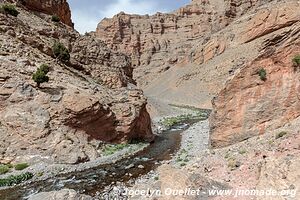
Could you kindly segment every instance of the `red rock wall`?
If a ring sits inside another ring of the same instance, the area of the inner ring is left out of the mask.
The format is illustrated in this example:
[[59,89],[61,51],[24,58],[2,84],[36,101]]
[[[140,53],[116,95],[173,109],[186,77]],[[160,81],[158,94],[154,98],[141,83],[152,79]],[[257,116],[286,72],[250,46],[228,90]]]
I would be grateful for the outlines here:
[[63,23],[69,26],[74,27],[74,25],[71,19],[71,11],[68,3],[67,0],[0,0],[0,3],[6,2],[15,3],[22,5],[31,10],[34,11],[42,12],[46,14],[53,15],[57,15]]
[[170,59],[172,64],[175,64],[187,56],[191,47],[195,45],[195,41],[199,38],[204,37],[208,37],[213,33],[223,28],[236,18],[246,13],[248,10],[270,1],[264,0],[248,0],[244,1],[230,0],[194,0],[189,4],[171,13],[158,13],[152,16],[146,15],[130,15],[122,12],[112,18],[106,18],[99,23],[95,35],[105,42],[111,49],[118,50],[131,56],[134,66],[147,65],[160,59],[166,62]]
[[68,3],[67,0],[22,0],[21,3],[31,10],[42,12],[51,15],[55,15],[59,16],[62,22],[72,27],[73,27],[73,24],[71,18],[71,11]]
[[[292,60],[294,56],[300,54],[300,25],[299,22],[268,39],[263,43],[263,52],[260,57],[243,67],[237,75],[227,82],[225,87],[213,101],[213,105],[214,111],[211,117],[211,142],[213,147],[220,147],[232,144],[249,138],[258,135],[263,134],[268,130],[272,130],[281,127],[290,121],[300,116],[300,69],[293,66]],[[260,79],[258,72],[263,67],[267,73],[267,79],[264,81]]]

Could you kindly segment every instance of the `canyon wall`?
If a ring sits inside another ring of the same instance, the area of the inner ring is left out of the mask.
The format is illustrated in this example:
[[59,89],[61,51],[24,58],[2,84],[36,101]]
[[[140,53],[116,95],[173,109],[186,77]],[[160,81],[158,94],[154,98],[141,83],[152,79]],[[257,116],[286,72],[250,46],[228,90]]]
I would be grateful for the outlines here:
[[[213,147],[220,147],[239,142],[254,136],[263,134],[267,131],[274,130],[281,127],[300,116],[300,103],[299,94],[300,90],[299,77],[299,70],[292,61],[294,57],[300,54],[300,14],[298,10],[299,2],[284,3],[259,10],[247,23],[244,33],[241,37],[242,41],[247,43],[258,38],[265,37],[260,46],[260,55],[252,61],[244,65],[232,79],[228,80],[225,86],[213,101],[213,105],[214,111],[211,117],[211,141]],[[258,72],[262,69],[266,69],[266,80],[261,80]]]
[[101,21],[98,25],[95,35],[102,40],[111,48],[122,52],[131,57],[134,69],[134,78],[137,82],[138,86],[144,90],[148,97],[176,104],[186,104],[199,107],[208,108],[212,107],[211,100],[224,85],[224,81],[232,75],[234,71],[257,55],[257,51],[254,47],[254,41],[247,47],[242,45],[243,43],[237,35],[241,34],[237,28],[243,28],[241,24],[245,23],[240,17],[249,13],[254,14],[253,10],[265,5],[278,3],[281,0],[266,1],[268,0],[251,0],[243,1],[225,0],[221,1],[213,0],[194,0],[189,4],[171,13],[158,13],[154,15],[130,15],[122,12],[112,18],[107,18]]
[[[124,54],[115,52],[110,49],[101,41],[89,35],[82,36],[72,28],[61,23],[55,23],[50,20],[51,16],[40,16],[21,6],[16,7],[20,13],[18,18],[0,13],[0,30],[1,34],[0,43],[0,136],[0,163],[21,162],[32,160],[46,160],[50,163],[66,163],[73,164],[93,160],[101,156],[101,149],[104,142],[114,142],[119,143],[139,139],[150,141],[153,140],[150,117],[146,109],[147,101],[142,91],[137,89],[132,78],[131,59]],[[46,64],[50,67],[49,82],[41,84],[41,88],[38,88],[32,79],[32,75],[41,64]],[[52,51],[53,43],[59,41],[69,49],[71,59],[68,63],[63,63],[54,58]]]
[[[298,52],[299,2],[295,0],[257,0],[237,1],[233,0],[215,1],[194,0],[189,4],[171,13],[158,13],[152,16],[129,15],[124,13],[119,14],[110,19],[105,19],[99,23],[95,35],[104,41],[107,45],[132,57],[134,66],[134,78],[151,101],[163,101],[167,103],[190,105],[205,108],[212,108],[214,111],[211,117],[211,140],[214,147],[224,146],[234,143],[279,127],[298,117],[298,102],[297,98],[298,74],[293,72],[292,59]],[[268,77],[266,81],[259,80],[258,72],[261,68],[265,68]]]

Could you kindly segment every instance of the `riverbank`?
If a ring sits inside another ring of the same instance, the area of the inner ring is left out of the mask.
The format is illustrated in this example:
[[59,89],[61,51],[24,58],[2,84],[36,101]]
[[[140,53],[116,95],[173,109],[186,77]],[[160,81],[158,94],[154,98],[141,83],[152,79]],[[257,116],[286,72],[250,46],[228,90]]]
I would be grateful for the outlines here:
[[[46,162],[40,162],[27,168],[22,171],[14,171],[11,173],[0,176],[0,179],[12,175],[16,175],[29,172],[35,175],[32,179],[16,186],[0,188],[0,194],[6,197],[5,200],[15,199],[8,194],[17,191],[20,193],[26,193],[26,197],[38,192],[48,190],[59,190],[64,188],[68,188],[77,190],[73,183],[79,184],[81,182],[85,185],[81,188],[90,188],[87,190],[82,190],[77,192],[98,195],[103,194],[103,191],[99,193],[98,190],[102,190],[100,185],[94,188],[89,187],[89,182],[94,182],[96,177],[100,177],[104,178],[106,183],[102,182],[104,188],[106,184],[110,187],[126,183],[130,185],[137,180],[144,178],[139,174],[146,174],[156,180],[156,173],[154,169],[161,165],[168,163],[178,167],[182,167],[192,160],[196,152],[208,146],[208,136],[206,128],[208,125],[208,120],[197,123],[190,128],[189,123],[193,124],[197,121],[207,119],[209,112],[206,110],[202,110],[191,107],[172,105],[168,105],[169,109],[173,110],[172,114],[165,116],[158,116],[153,119],[153,127],[154,131],[157,135],[157,141],[152,145],[144,143],[121,145],[108,145],[104,152],[104,156],[92,161],[75,165],[57,164],[50,164]],[[150,157],[142,157],[144,151],[150,151]],[[125,170],[124,174],[119,174],[114,171],[117,170]],[[186,129],[189,129],[182,134],[176,133]],[[28,189],[23,189],[29,186],[33,190],[28,192]],[[108,170],[103,170],[100,168],[111,168]],[[42,187],[47,181],[47,186]],[[165,135],[165,131],[171,132]],[[103,175],[96,175],[101,172]],[[198,130],[203,130],[200,134]],[[174,140],[170,143],[169,139]],[[165,146],[163,149],[161,146]]]
[[[261,199],[282,199],[283,196],[289,199],[299,199],[299,194],[297,193],[300,183],[298,178],[300,174],[299,165],[300,145],[299,147],[300,136],[299,132],[300,118],[299,118],[274,131],[270,131],[264,134],[227,147],[216,149],[197,149],[193,152],[192,148],[187,150],[186,154],[194,154],[194,156],[186,162],[184,166],[179,165],[174,159],[170,162],[164,164],[159,167],[152,173],[142,177],[133,183],[127,190],[132,191],[128,199],[132,200],[161,199],[184,200],[207,199],[213,199],[220,200],[237,198],[244,199],[257,198],[254,196],[249,196],[241,194],[237,197],[212,194],[211,191],[220,191],[247,192],[252,190],[263,191],[288,191],[285,195],[279,196],[261,196]],[[188,188],[201,191],[196,196],[189,194],[182,196],[175,193],[186,189]],[[192,133],[193,126],[182,134]],[[193,127],[201,127],[199,122]],[[151,191],[146,194],[142,194],[143,191]],[[134,195],[133,191],[141,191]],[[171,191],[174,192],[173,194],[167,193]]]
[[[181,133],[182,138],[180,148],[176,154],[172,155],[171,159],[158,163],[159,167],[140,177],[135,180],[132,180],[128,186],[120,182],[113,185],[105,188],[103,192],[98,194],[100,199],[106,196],[110,196],[112,198],[126,198],[134,200],[138,200],[149,199],[149,195],[122,195],[121,193],[125,191],[148,191],[150,188],[150,191],[160,190],[162,182],[171,184],[172,188],[175,186],[181,188],[175,184],[185,179],[187,172],[182,169],[192,165],[198,157],[200,152],[208,152],[209,142],[209,120],[197,122]],[[151,198],[153,199],[160,196],[154,196]],[[159,117],[157,120],[159,121]]]
[[40,182],[46,181],[50,179],[54,179],[59,176],[64,176],[65,174],[78,173],[94,168],[99,166],[112,164],[117,162],[123,159],[133,156],[139,152],[147,148],[151,144],[147,143],[140,143],[136,144],[128,144],[125,148],[118,150],[114,152],[108,152],[107,155],[100,157],[95,160],[87,162],[74,165],[60,164],[51,164],[42,161],[36,164],[32,165],[21,171],[14,171],[1,175],[0,174],[0,179],[4,179],[11,176],[15,176],[23,174],[28,173],[28,172],[34,174],[33,178],[29,180],[18,185],[7,187],[0,187],[0,191],[1,199],[10,199],[11,194],[10,196],[9,192],[14,190],[14,188],[21,188],[35,183]]

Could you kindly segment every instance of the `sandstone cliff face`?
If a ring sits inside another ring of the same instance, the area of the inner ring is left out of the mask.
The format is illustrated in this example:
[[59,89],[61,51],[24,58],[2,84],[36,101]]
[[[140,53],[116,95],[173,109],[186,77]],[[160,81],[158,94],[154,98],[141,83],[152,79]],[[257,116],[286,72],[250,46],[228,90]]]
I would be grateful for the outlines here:
[[[297,68],[294,68],[292,60],[294,56],[299,55],[300,39],[299,41],[300,25],[300,15],[297,9],[299,2],[293,2],[262,9],[247,23],[245,34],[241,35],[242,41],[247,42],[269,34],[269,36],[265,37],[260,47],[260,55],[255,59],[244,66],[240,70],[232,79],[228,80],[227,84],[213,101],[213,105],[214,111],[211,117],[211,134],[212,146],[218,147],[227,145],[247,139],[253,136],[263,134],[267,131],[276,129],[295,119],[300,116],[299,110],[300,106],[299,97],[299,72]],[[265,69],[267,73],[267,79],[264,81],[260,79],[258,73],[261,68]]]
[[[129,15],[122,12],[111,19],[105,19],[98,24],[96,35],[106,43],[113,49],[123,52],[132,57],[134,67],[148,65],[152,62],[162,62],[162,55],[170,54],[169,61],[175,63],[184,55],[180,55],[180,53],[184,54],[184,50],[188,50],[191,45],[191,40],[209,34],[213,29],[216,30],[220,27],[224,26],[225,22],[224,17],[219,19],[214,15],[216,14],[215,7],[206,1],[198,1],[191,4],[172,13],[168,14],[158,13],[152,16]],[[170,52],[171,49],[176,51],[177,57],[173,54],[176,52]],[[155,54],[159,55],[159,60],[155,58]],[[185,44],[177,44],[178,41]]]
[[[244,14],[247,10],[268,1],[261,0],[257,1],[250,0],[246,1],[239,1],[229,0],[225,1],[207,0],[194,0],[191,4],[181,8],[169,14],[158,13],[152,16],[129,15],[122,12],[111,19],[105,19],[99,23],[96,31],[96,35],[107,43],[109,47],[123,52],[132,57],[134,66],[143,66],[148,65],[152,62],[157,62],[157,57],[160,57],[159,61],[164,62],[177,63],[184,56],[200,37],[204,37],[223,28],[231,22],[233,18]],[[162,55],[170,55],[167,59]]]
[[28,9],[32,11],[33,11],[41,12],[49,15],[57,15],[63,23],[69,26],[73,27],[73,23],[71,19],[71,11],[68,3],[67,0],[0,0],[0,4],[2,2],[16,3],[20,6],[24,6]]
[[[29,11],[16,7],[21,12],[17,18],[0,14],[1,45],[0,50],[0,139],[0,162],[17,161],[25,161],[31,159],[45,159],[50,162],[65,163],[71,164],[96,159],[100,154],[99,149],[103,141],[114,142],[125,142],[134,139],[141,139],[152,140],[151,121],[146,109],[147,102],[141,91],[136,88],[132,79],[132,70],[129,58],[122,54],[113,52],[102,42],[87,35],[82,37],[70,27],[60,24],[50,22],[45,18],[34,15]],[[64,64],[56,61],[53,57],[51,47],[55,41],[59,41],[69,48],[71,56],[70,63]],[[37,88],[31,78],[37,67],[43,63],[48,64],[51,69],[49,74],[50,82],[42,84],[42,88]]]
[[275,4],[281,1],[255,0],[240,1],[230,0],[219,1],[215,0],[194,0],[190,4],[179,9],[171,13],[158,13],[152,16],[129,15],[124,13],[120,13],[111,19],[105,19],[100,22],[95,33],[95,35],[105,42],[110,47],[131,56],[133,61],[134,71],[134,78],[137,82],[139,87],[143,89],[147,95],[170,103],[181,104],[187,104],[199,107],[208,108],[212,107],[211,100],[223,86],[225,80],[232,76],[234,72],[246,62],[253,60],[259,54],[255,46],[259,41],[254,39],[246,45],[242,40],[244,33],[238,32],[246,27],[246,19],[240,16],[255,15],[254,10],[268,4]]
[[62,22],[72,27],[73,27],[73,24],[71,18],[71,13],[69,5],[67,1],[68,0],[49,0],[45,1],[41,0],[22,0],[21,3],[28,8],[28,9],[45,13],[51,15],[55,15],[59,16]]

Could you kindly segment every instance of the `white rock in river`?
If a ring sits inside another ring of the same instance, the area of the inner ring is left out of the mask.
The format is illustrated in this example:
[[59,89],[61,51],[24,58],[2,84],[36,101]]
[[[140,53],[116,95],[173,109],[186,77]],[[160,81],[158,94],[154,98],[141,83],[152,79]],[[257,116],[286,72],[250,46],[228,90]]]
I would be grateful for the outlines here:
[[139,169],[143,169],[146,168],[142,165],[139,165],[138,167]]

